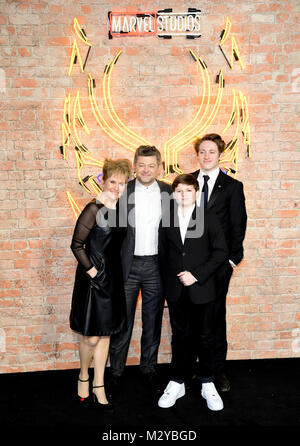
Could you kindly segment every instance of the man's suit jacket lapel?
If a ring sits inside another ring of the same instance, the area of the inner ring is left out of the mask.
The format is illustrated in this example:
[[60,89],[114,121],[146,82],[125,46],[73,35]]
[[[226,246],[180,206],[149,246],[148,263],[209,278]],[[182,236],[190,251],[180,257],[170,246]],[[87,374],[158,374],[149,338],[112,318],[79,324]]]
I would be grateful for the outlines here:
[[[173,234],[173,239],[180,249],[186,248],[193,239],[185,236],[184,243],[182,241],[179,222],[178,212],[178,208],[177,204],[175,204],[174,209],[174,214],[172,215],[171,222]],[[196,207],[195,207],[190,218],[189,224],[187,230],[187,232],[193,230],[194,226],[195,226],[196,214]]]
[[211,208],[219,194],[223,192],[222,191],[224,187],[224,180],[225,175],[220,169],[220,171],[214,185],[214,187],[211,193],[208,203],[207,207],[210,208]]
[[[212,191],[208,202],[208,208],[211,208],[219,194],[221,193],[224,187],[225,182],[226,178],[226,175],[220,170]],[[198,178],[198,174],[199,176],[200,168],[196,171],[191,173],[197,180]]]
[[127,211],[128,219],[130,219],[128,227],[129,227],[132,232],[132,233],[135,238],[135,179],[128,184],[127,191]]
[[[197,231],[199,230],[199,226],[200,224],[202,228],[201,221],[200,223],[199,218],[203,218],[203,214],[202,216],[196,213],[198,208],[198,212],[200,208],[196,205],[192,213],[187,229],[185,236],[184,245],[184,249],[188,250],[192,250],[194,245],[195,239],[194,237],[191,237],[191,232],[193,231]],[[204,212],[204,210],[202,207],[202,212]],[[202,231],[201,234],[202,236]]]
[[178,207],[176,203],[174,203],[174,207],[171,212],[170,225],[170,227],[172,231],[172,236],[173,240],[180,249],[182,249],[183,245],[181,237],[180,229],[179,224],[178,211]]

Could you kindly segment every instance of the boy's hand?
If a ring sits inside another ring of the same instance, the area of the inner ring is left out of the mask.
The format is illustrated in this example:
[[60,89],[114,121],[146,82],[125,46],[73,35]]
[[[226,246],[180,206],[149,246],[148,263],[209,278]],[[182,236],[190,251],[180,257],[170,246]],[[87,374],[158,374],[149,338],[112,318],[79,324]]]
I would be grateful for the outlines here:
[[176,275],[180,278],[179,279],[184,286],[190,286],[194,284],[197,281],[193,275],[188,271],[183,271]]

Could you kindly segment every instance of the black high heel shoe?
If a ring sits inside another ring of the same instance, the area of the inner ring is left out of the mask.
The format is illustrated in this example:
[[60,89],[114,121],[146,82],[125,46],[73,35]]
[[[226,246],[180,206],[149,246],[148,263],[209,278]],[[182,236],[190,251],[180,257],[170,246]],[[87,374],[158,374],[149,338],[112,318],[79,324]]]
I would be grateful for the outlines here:
[[[77,394],[77,399],[78,403],[82,406],[87,406],[90,400],[90,396],[84,398]],[[89,380],[90,379],[84,380],[83,380],[78,377],[78,381],[83,382],[88,382]]]
[[[105,412],[113,412],[114,410],[113,404],[111,402],[104,404],[99,402],[99,401],[95,393],[93,391],[93,401],[95,405],[96,408],[101,410]],[[103,385],[99,385],[101,386],[93,386],[93,389],[97,388],[101,388],[105,386]]]

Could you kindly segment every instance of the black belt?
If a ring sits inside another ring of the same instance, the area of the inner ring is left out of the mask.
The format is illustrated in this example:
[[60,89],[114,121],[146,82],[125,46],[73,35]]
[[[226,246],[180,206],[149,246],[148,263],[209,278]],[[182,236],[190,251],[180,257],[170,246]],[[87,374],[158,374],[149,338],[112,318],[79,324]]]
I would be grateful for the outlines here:
[[133,258],[136,259],[154,259],[158,257],[158,255],[146,255],[142,256],[138,255],[134,255]]

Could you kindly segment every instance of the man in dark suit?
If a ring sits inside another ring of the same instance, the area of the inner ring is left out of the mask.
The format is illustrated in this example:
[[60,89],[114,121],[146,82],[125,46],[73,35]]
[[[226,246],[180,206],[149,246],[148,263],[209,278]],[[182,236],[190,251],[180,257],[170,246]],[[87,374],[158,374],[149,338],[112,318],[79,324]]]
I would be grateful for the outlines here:
[[200,358],[196,371],[202,382],[202,396],[206,399],[208,407],[212,410],[219,410],[223,409],[223,403],[215,388],[213,381],[213,306],[215,295],[214,273],[221,264],[229,258],[223,230],[215,215],[209,211],[195,205],[197,192],[200,188],[197,181],[191,174],[184,174],[175,178],[172,185],[173,193],[176,203],[175,208],[170,213],[170,219],[163,215],[159,232],[159,259],[160,263],[172,330],[172,377],[158,403],[159,407],[166,408],[173,406],[178,398],[182,397],[185,393],[185,382],[191,374],[193,348],[196,347],[196,352]]
[[230,388],[230,383],[227,377],[225,367],[227,351],[226,320],[226,297],[233,270],[233,268],[239,264],[243,257],[243,242],[245,235],[247,218],[243,188],[243,184],[239,181],[222,172],[218,166],[220,157],[225,148],[225,143],[219,135],[215,134],[208,134],[197,140],[194,145],[200,168],[191,174],[198,180],[200,189],[202,192],[202,204],[216,214],[223,228],[229,251],[229,261],[225,261],[218,270],[215,276],[217,294],[215,304],[215,349],[214,372],[216,385],[220,391],[228,391]]
[[158,261],[158,230],[162,212],[166,202],[168,206],[172,191],[170,185],[164,182],[156,180],[161,166],[161,159],[160,152],[153,146],[140,146],[136,151],[134,161],[134,167],[136,178],[128,183],[127,192],[119,202],[121,216],[125,217],[127,225],[127,234],[123,243],[121,251],[127,312],[127,324],[124,330],[117,334],[111,336],[110,349],[110,366],[111,376],[109,386],[112,390],[118,385],[125,366],[133,328],[137,300],[140,290],[142,298],[142,325],[140,369],[147,382],[155,388],[158,383],[156,375],[157,356],[160,341],[164,299]]

